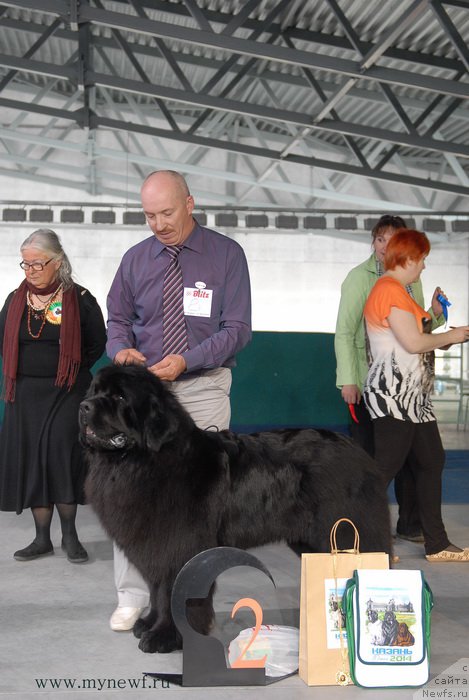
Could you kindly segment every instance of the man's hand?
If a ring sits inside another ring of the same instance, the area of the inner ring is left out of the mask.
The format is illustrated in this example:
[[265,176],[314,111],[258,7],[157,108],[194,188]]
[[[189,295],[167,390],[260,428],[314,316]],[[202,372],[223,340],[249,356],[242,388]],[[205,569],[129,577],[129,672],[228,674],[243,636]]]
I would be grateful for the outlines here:
[[357,385],[344,385],[342,388],[341,393],[343,400],[348,404],[356,404],[360,403],[361,397],[361,393]]
[[114,363],[118,365],[130,365],[134,364],[138,365],[142,365],[146,362],[146,357],[142,353],[137,350],[133,348],[127,348],[119,351],[114,358]]
[[162,380],[173,381],[186,369],[186,363],[184,359],[181,355],[170,354],[164,358],[159,362],[148,368],[150,372],[154,374]]

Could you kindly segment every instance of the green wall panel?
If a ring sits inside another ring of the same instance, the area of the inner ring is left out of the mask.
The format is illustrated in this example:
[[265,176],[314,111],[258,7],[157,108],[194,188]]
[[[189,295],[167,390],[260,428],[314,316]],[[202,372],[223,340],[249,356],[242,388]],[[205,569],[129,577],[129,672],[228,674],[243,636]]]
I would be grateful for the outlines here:
[[244,428],[251,426],[334,426],[345,425],[348,419],[346,407],[335,385],[335,374],[334,335],[321,333],[298,333],[254,332],[252,341],[237,357],[238,365],[233,372],[232,405],[232,425]]
[[[339,426],[347,424],[347,410],[335,385],[335,360],[332,334],[255,332],[252,341],[237,357],[238,365],[233,371],[232,404],[232,427],[248,430],[269,426]],[[93,372],[108,363],[108,358],[104,356],[94,365]],[[3,417],[4,405],[0,401],[0,422]]]

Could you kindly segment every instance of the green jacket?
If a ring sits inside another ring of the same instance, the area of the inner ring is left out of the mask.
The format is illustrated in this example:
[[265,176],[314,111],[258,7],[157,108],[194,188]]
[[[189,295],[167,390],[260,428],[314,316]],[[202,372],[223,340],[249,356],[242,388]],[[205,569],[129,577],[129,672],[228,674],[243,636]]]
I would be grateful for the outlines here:
[[[337,367],[336,382],[337,387],[341,388],[345,385],[357,385],[361,391],[368,372],[368,366],[366,354],[365,331],[363,316],[363,310],[366,300],[378,277],[376,267],[376,260],[374,252],[369,259],[352,269],[345,279],[341,287],[341,296],[338,313],[335,335],[335,350]],[[412,287],[414,299],[424,309],[424,299],[421,281],[419,279]],[[432,329],[437,328],[445,322],[443,314],[437,319],[430,307],[429,312],[432,318]]]

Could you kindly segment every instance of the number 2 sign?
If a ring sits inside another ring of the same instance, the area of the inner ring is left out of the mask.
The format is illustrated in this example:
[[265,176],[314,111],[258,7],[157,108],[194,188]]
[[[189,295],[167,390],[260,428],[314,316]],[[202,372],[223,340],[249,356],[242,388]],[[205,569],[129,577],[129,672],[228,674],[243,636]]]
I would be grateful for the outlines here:
[[245,657],[249,649],[255,641],[262,624],[262,617],[263,615],[261,606],[257,601],[251,598],[242,598],[233,606],[231,617],[233,618],[237,611],[243,607],[248,607],[255,613],[255,626],[252,634],[248,642],[242,651],[239,657],[234,660],[231,664],[231,668],[265,668],[265,666],[267,655],[259,659],[246,659]]
[[228,547],[217,547],[200,553],[187,562],[177,576],[173,587],[171,604],[173,619],[183,639],[183,674],[149,673],[145,674],[185,686],[220,686],[265,685],[282,679],[283,677],[268,678],[265,673],[266,656],[259,659],[248,659],[246,656],[258,633],[262,623],[263,613],[260,604],[252,598],[245,597],[239,599],[232,609],[231,617],[235,616],[239,609],[246,607],[251,609],[255,616],[255,625],[251,637],[235,661],[228,668],[224,648],[221,641],[214,637],[202,635],[194,630],[187,620],[186,604],[189,599],[198,598],[206,598],[219,575],[235,566],[250,566],[261,571],[275,584],[270,572],[258,559],[244,550]]

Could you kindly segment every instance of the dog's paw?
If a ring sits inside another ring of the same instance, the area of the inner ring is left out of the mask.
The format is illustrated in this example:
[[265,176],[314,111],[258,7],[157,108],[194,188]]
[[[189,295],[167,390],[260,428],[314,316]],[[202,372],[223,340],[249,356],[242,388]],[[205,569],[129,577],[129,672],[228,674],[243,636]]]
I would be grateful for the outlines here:
[[182,642],[179,634],[174,630],[161,630],[157,631],[144,631],[141,636],[139,644],[139,649],[146,653],[169,653],[175,650],[182,648]]
[[145,618],[139,618],[135,623],[133,629],[133,633],[136,638],[140,639],[144,633],[148,631],[151,627],[151,624],[148,623]]
[[140,639],[143,633],[151,629],[155,624],[157,620],[157,614],[155,610],[151,609],[148,614],[144,616],[139,618],[135,623],[133,629],[134,636],[139,639]]

